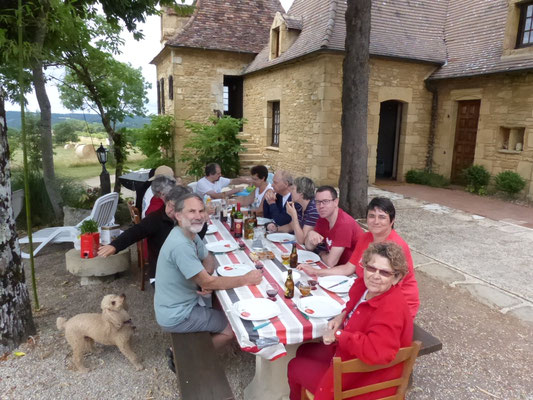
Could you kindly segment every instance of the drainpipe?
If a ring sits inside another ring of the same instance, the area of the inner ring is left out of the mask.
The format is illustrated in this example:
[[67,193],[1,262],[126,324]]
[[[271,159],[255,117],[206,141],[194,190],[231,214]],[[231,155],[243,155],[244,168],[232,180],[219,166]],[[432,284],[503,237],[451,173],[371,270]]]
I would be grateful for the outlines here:
[[432,100],[431,113],[430,126],[427,149],[426,161],[425,166],[425,170],[432,173],[433,163],[433,159],[435,142],[436,130],[437,119],[438,105],[438,92],[437,88],[431,80],[427,79],[425,81],[425,86],[428,91],[432,93]]

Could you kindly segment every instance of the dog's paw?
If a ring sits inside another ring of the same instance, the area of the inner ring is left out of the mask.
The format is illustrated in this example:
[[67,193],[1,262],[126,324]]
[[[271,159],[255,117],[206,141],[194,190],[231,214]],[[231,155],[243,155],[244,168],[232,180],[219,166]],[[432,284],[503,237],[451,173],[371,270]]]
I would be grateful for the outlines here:
[[135,367],[136,370],[139,371],[140,371],[144,369],[144,366],[141,364],[136,364]]

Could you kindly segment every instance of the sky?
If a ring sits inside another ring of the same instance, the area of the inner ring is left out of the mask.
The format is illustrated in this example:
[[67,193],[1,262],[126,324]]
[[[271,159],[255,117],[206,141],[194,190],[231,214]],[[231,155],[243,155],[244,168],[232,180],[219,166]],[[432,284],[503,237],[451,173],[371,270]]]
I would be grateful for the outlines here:
[[[144,77],[146,81],[151,83],[152,87],[148,92],[147,96],[149,100],[146,106],[149,114],[157,114],[156,75],[156,70],[155,66],[148,63],[161,51],[160,40],[160,16],[150,16],[144,24],[140,24],[139,28],[143,33],[145,37],[142,41],[135,41],[130,33],[125,28],[121,35],[125,43],[122,49],[122,54],[116,56],[115,58],[123,62],[129,63],[136,68],[141,68]],[[50,101],[53,113],[70,113],[71,111],[63,107],[59,98],[59,94],[52,77],[47,85],[47,91]],[[27,111],[38,112],[39,108],[34,93],[31,93],[26,96],[28,103]],[[59,79],[63,76],[63,71],[59,69],[48,69],[46,73]],[[19,111],[21,107],[17,104],[6,103],[6,110],[13,111]],[[294,0],[279,0],[283,7],[287,10]]]

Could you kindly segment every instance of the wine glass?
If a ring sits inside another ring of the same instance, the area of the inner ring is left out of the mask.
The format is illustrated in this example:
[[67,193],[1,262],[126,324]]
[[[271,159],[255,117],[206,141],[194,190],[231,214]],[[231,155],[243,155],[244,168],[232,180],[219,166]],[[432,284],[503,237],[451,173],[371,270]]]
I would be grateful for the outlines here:
[[260,271],[262,272],[262,271],[264,267],[263,263],[260,261],[256,261],[255,264],[255,268]]
[[278,292],[277,291],[272,285],[268,284],[266,287],[266,292],[268,296],[269,299],[273,301],[276,301],[276,296]]
[[310,278],[307,282],[311,288],[311,290],[317,290],[318,278],[317,276],[310,276]]

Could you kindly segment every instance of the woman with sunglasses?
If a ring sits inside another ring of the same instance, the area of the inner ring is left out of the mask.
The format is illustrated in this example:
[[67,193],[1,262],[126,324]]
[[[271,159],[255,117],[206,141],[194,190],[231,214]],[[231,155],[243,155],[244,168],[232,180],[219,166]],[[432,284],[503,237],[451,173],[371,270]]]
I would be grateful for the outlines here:
[[398,244],[403,249],[408,267],[408,273],[399,285],[403,292],[409,307],[413,320],[417,313],[420,304],[418,287],[414,271],[414,266],[410,250],[408,245],[394,229],[395,215],[395,208],[390,199],[383,197],[375,197],[370,202],[367,208],[367,218],[368,232],[364,233],[359,239],[349,261],[345,264],[330,268],[317,270],[306,264],[300,264],[298,268],[309,274],[320,276],[331,275],[351,275],[355,272],[358,277],[363,277],[362,258],[363,254],[371,243],[380,243],[389,241]]
[[[344,310],[329,322],[322,343],[307,343],[300,346],[294,359],[288,363],[288,377],[290,389],[290,400],[300,400],[302,387],[314,393],[314,400],[333,399],[333,370],[331,361],[334,356],[338,356],[344,361],[357,358],[370,365],[383,365],[392,361],[401,347],[411,346],[413,331],[413,321],[401,289],[398,284],[408,272],[407,263],[402,248],[394,242],[371,243],[363,256],[363,278],[356,280],[349,293],[349,300]],[[399,365],[368,373],[351,373],[343,376],[343,390],[355,388],[401,377],[403,365]],[[395,394],[396,388],[389,388],[368,395],[357,397],[358,400],[383,398]]]

